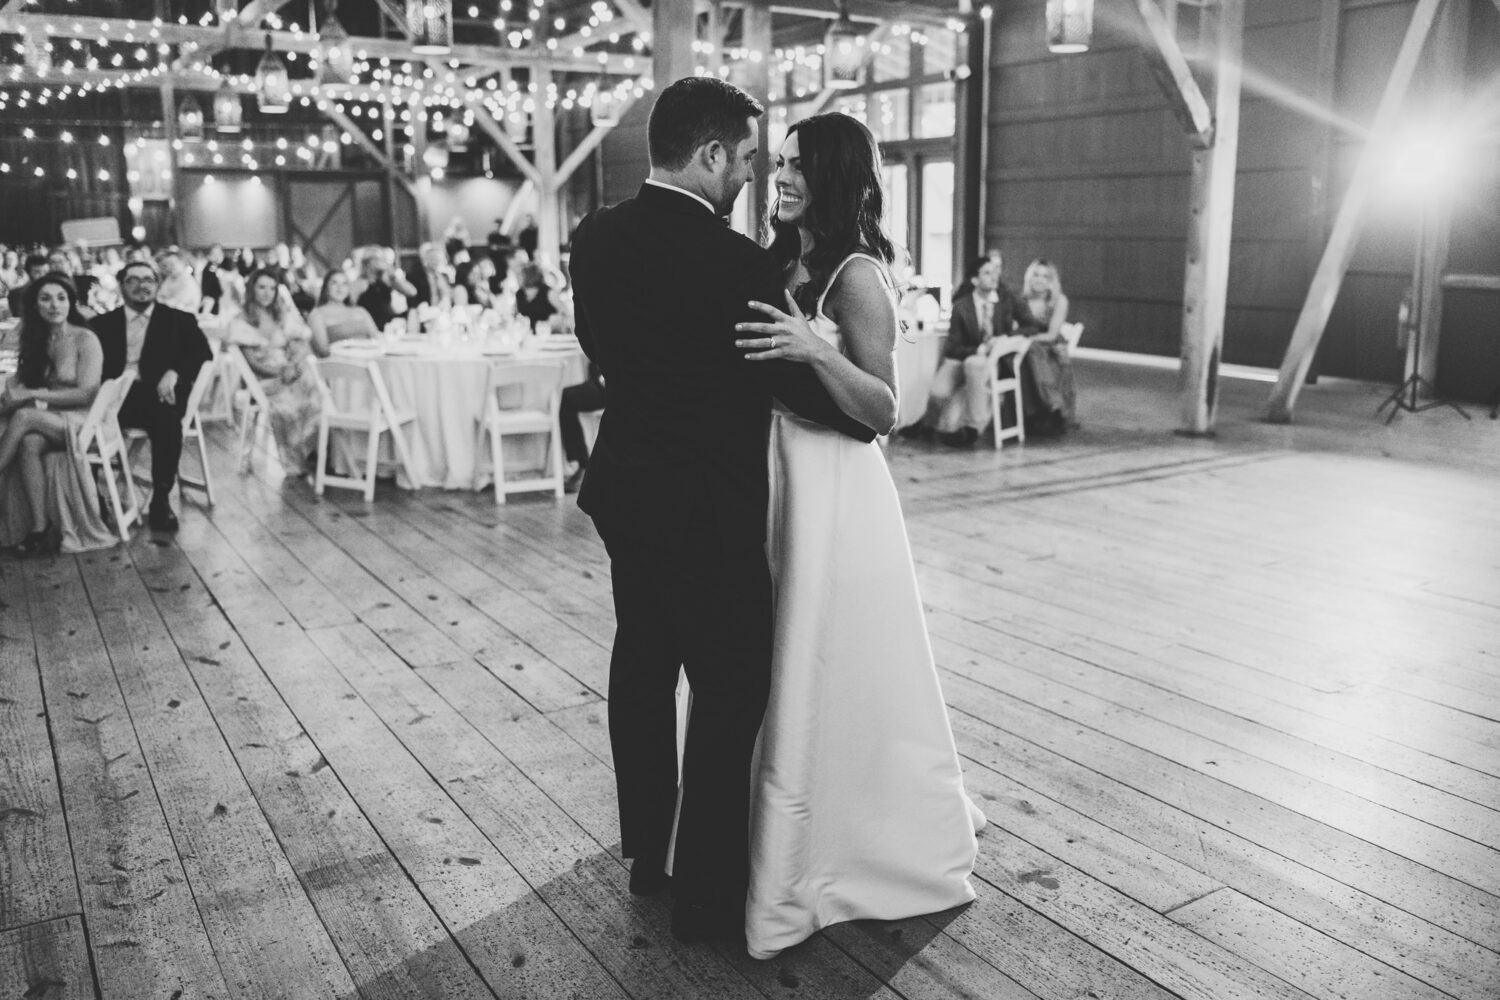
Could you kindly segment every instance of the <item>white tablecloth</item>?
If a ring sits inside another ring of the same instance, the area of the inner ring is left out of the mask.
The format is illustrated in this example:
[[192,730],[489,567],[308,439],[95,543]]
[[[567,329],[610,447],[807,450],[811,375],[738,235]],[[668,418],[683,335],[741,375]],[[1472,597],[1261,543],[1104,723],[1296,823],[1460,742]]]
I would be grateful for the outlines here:
[[928,392],[940,360],[946,331],[934,330],[917,331],[913,329],[897,336],[896,349],[897,381],[899,405],[897,427],[904,427],[919,420],[925,413]]
[[[407,427],[415,484],[398,472],[389,440],[381,444],[381,473],[397,472],[399,485],[405,488],[433,486],[449,489],[469,489],[489,483],[492,473],[487,444],[482,455],[475,452],[489,364],[560,363],[564,369],[563,385],[577,384],[587,378],[587,360],[580,350],[543,350],[533,344],[508,357],[485,357],[477,343],[448,345],[404,344],[390,348],[377,361],[395,407],[414,410],[417,422]],[[507,438],[504,443],[508,479],[519,470],[540,468],[546,455],[540,437]],[[370,353],[338,344],[332,349],[335,357],[370,357]],[[353,442],[355,450],[363,447],[360,442]]]

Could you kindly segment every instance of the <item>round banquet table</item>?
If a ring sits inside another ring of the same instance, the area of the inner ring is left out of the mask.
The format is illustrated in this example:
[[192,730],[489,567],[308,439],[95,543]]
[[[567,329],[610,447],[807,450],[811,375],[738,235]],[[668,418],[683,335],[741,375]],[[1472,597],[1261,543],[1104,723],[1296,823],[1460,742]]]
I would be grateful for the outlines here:
[[[338,342],[330,348],[333,358],[375,359],[395,407],[415,412],[416,422],[406,426],[414,483],[399,469],[388,437],[380,447],[380,474],[396,473],[401,488],[434,486],[449,489],[483,488],[493,479],[488,444],[476,450],[489,366],[544,362],[562,365],[564,386],[580,383],[587,378],[587,359],[572,340],[551,340],[552,348],[544,347],[548,338],[533,338],[514,352],[488,354],[480,343],[454,343],[447,345],[426,341],[376,342]],[[508,479],[519,471],[543,467],[547,453],[541,435],[506,437],[503,443]],[[540,392],[517,385],[501,390],[502,406],[527,406],[539,404]],[[349,453],[363,454],[363,442],[350,442]]]

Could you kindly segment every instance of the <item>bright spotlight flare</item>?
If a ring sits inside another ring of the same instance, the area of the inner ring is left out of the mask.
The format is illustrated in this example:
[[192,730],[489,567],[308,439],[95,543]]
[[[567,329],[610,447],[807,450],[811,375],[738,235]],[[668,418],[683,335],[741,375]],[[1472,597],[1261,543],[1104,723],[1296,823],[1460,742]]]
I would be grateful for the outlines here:
[[1471,131],[1453,120],[1429,114],[1416,116],[1386,141],[1384,184],[1391,197],[1410,202],[1426,202],[1450,194],[1463,180],[1473,138]]

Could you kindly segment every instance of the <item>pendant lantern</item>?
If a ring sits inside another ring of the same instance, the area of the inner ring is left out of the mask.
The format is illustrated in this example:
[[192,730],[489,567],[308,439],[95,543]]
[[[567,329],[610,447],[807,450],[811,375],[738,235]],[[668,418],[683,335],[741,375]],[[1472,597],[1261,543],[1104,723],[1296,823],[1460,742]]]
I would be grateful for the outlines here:
[[221,133],[238,133],[242,130],[243,108],[240,95],[227,78],[225,79],[216,93],[213,102],[215,130]]
[[256,71],[255,82],[259,110],[264,113],[278,114],[287,112],[291,102],[291,91],[289,74],[286,65],[273,50],[271,34],[267,33],[265,41],[265,52]]
[[1061,54],[1072,54],[1088,51],[1092,40],[1094,0],[1047,0],[1046,11],[1047,43],[1051,52]]
[[413,52],[424,55],[444,55],[450,52],[453,44],[453,15],[452,0],[406,0],[407,26]]
[[177,110],[177,134],[179,138],[189,141],[201,140],[204,134],[205,118],[203,109],[196,99],[189,95],[184,97]]
[[850,89],[858,86],[865,56],[865,38],[856,28],[849,16],[846,5],[841,0],[837,19],[830,24],[825,37],[823,60],[823,86],[830,89]]

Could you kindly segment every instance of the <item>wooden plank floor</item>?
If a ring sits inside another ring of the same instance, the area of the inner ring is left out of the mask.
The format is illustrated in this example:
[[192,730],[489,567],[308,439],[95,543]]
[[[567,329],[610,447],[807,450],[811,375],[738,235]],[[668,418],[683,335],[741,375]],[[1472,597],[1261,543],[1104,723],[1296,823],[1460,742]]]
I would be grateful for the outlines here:
[[1172,374],[1081,361],[1082,429],[1063,440],[965,452],[895,442],[888,453],[904,500],[935,649],[970,790],[988,813],[972,906],[899,923],[842,925],[765,964],[723,947],[679,946],[667,933],[667,903],[630,897],[618,843],[604,697],[613,624],[607,557],[575,505],[532,496],[497,509],[488,494],[381,491],[372,505],[341,491],[321,501],[262,458],[251,476],[234,475],[224,429],[214,432],[218,507],[187,506],[175,541],[138,535],[127,548],[58,560],[0,561],[0,998],[725,998],[840,998],[1496,1000],[1500,982],[1500,425],[1434,411],[1386,426],[1371,418],[1379,387],[1328,383],[1306,393],[1299,425],[1274,428],[1254,420],[1266,386],[1225,381],[1221,433],[1211,441],[1173,436]]

